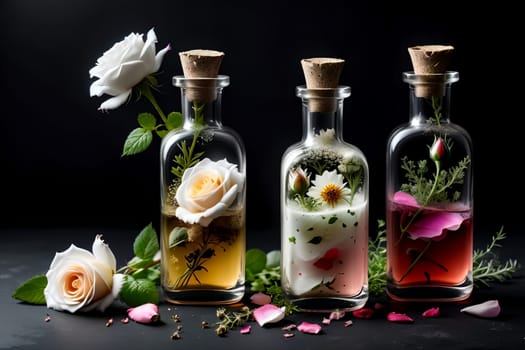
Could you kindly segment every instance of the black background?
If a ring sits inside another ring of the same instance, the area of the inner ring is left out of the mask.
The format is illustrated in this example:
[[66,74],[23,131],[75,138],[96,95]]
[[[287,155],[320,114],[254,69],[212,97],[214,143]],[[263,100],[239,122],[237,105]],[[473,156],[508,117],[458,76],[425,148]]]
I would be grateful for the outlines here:
[[301,102],[295,95],[295,87],[305,83],[300,64],[301,58],[326,56],[346,59],[340,83],[352,87],[352,96],[344,102],[344,138],[365,152],[370,168],[370,228],[374,230],[376,220],[384,218],[385,150],[388,134],[396,126],[408,120],[408,88],[400,73],[411,69],[407,47],[424,44],[450,44],[456,48],[449,68],[460,72],[460,80],[452,86],[452,120],[469,130],[474,142],[475,190],[475,224],[477,228],[496,232],[503,224],[507,231],[519,231],[522,218],[522,170],[524,159],[521,126],[523,122],[523,59],[520,54],[522,23],[521,12],[504,2],[474,2],[475,6],[454,1],[249,1],[243,2],[174,0],[170,1],[90,0],[2,0],[0,4],[0,56],[2,79],[0,98],[0,176],[2,209],[0,227],[112,227],[140,229],[151,222],[158,228],[159,214],[159,139],[143,154],[121,158],[122,146],[127,135],[136,125],[137,113],[153,110],[146,100],[133,101],[109,113],[98,112],[98,107],[106,98],[89,97],[89,72],[103,52],[132,32],[143,33],[154,27],[158,38],[157,51],[171,43],[172,49],[165,57],[158,78],[163,86],[158,100],[166,111],[180,110],[180,91],[171,85],[171,76],[182,73],[177,52],[198,48],[222,50],[226,54],[219,73],[231,76],[231,83],[223,93],[223,123],[239,131],[246,144],[248,175],[248,229],[270,229],[279,236],[279,173],[281,156],[286,148],[301,138]]

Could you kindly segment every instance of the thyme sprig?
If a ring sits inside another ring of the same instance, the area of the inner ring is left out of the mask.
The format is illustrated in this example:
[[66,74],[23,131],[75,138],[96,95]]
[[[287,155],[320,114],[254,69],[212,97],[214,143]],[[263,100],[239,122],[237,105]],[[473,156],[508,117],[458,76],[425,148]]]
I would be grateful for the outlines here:
[[499,242],[506,238],[506,235],[503,231],[503,225],[497,233],[492,236],[491,242],[487,245],[485,249],[476,249],[473,256],[474,264],[473,274],[474,276],[474,282],[476,286],[489,286],[491,282],[502,282],[512,278],[512,274],[517,271],[520,267],[516,259],[509,259],[504,262],[500,261],[495,251],[496,248],[500,248],[502,246]]
[[215,323],[216,327],[215,331],[217,335],[222,336],[224,335],[231,329],[242,326],[247,322],[253,320],[253,310],[246,306],[244,306],[239,309],[229,310],[224,307],[218,307],[216,314],[219,321]]
[[179,146],[180,151],[181,149],[181,154],[174,156],[174,162],[176,165],[171,168],[171,172],[179,179],[181,178],[185,171],[187,169],[197,164],[204,153],[202,152],[195,152],[195,148],[201,132],[204,127],[204,117],[203,112],[204,104],[200,105],[194,102],[193,107],[195,118],[195,124],[197,127],[194,133],[192,141],[189,147],[184,139]]
[[369,294],[373,296],[379,296],[383,294],[386,286],[386,260],[387,262],[386,253],[387,252],[386,245],[386,226],[384,220],[378,220],[377,227],[378,232],[374,238],[370,237],[369,239],[368,246],[369,253],[368,254],[369,285]]

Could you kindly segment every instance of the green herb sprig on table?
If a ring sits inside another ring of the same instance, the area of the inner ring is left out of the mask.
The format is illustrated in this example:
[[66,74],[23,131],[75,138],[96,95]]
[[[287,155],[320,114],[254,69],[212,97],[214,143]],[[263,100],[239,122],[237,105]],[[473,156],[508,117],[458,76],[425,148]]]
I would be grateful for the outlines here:
[[482,250],[478,249],[474,251],[473,259],[474,263],[473,273],[475,286],[480,287],[489,286],[491,282],[503,282],[512,278],[514,274],[520,267],[516,259],[508,259],[504,262],[500,261],[495,251],[496,248],[503,247],[499,242],[506,238],[506,235],[503,231],[503,226],[500,230],[493,235],[490,243]]

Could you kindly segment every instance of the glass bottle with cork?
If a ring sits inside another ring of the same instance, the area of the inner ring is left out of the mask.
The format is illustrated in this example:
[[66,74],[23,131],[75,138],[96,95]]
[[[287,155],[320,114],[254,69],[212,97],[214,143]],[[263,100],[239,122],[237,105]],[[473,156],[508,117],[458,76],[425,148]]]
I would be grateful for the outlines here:
[[161,146],[161,228],[160,232],[161,252],[161,286],[167,301],[176,304],[231,304],[241,300],[245,292],[246,210],[246,160],[244,142],[234,130],[222,124],[221,105],[223,88],[229,85],[229,76],[217,74],[225,53],[219,51],[197,49],[179,53],[184,74],[173,77],[173,84],[181,89],[183,124],[181,129],[173,130],[163,138]]
[[345,60],[335,58],[316,57],[300,60],[307,84],[296,87],[296,94],[302,101],[302,119],[303,135],[300,141],[288,147],[282,156],[280,180],[281,232],[281,285],[286,298],[305,312],[328,312],[336,309],[350,311],[364,306],[368,298],[368,195],[369,177],[367,160],[359,148],[343,141],[343,100],[350,96],[350,86],[339,86],[339,80]]
[[387,288],[389,298],[400,301],[459,301],[470,297],[473,287],[473,187],[472,140],[467,131],[451,121],[451,85],[459,80],[459,72],[446,70],[454,47],[447,45],[420,45],[408,49],[415,70],[403,73],[403,80],[409,84],[409,121],[393,130],[387,142],[386,170]]

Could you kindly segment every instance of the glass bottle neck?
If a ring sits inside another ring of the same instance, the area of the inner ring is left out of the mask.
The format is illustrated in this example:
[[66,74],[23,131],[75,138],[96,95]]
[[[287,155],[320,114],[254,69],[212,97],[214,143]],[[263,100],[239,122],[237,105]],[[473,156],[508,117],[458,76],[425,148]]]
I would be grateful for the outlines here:
[[342,141],[343,121],[343,104],[344,98],[350,96],[350,87],[346,86],[342,86],[331,89],[308,89],[304,86],[298,86],[296,89],[296,95],[302,99],[303,133],[302,141],[310,144],[319,141],[324,143],[329,142],[332,138]]
[[459,74],[456,72],[448,72],[441,74],[415,74],[412,72],[405,72],[402,79],[409,84],[410,94],[409,113],[411,125],[428,124],[434,124],[439,125],[450,122],[451,84],[459,80]]
[[184,127],[189,128],[195,127],[195,125],[206,126],[221,126],[222,122],[221,117],[221,109],[222,92],[223,88],[229,85],[229,76],[219,76],[216,78],[186,78],[182,76],[175,76],[173,79],[173,84],[181,89],[181,110],[184,120]]

